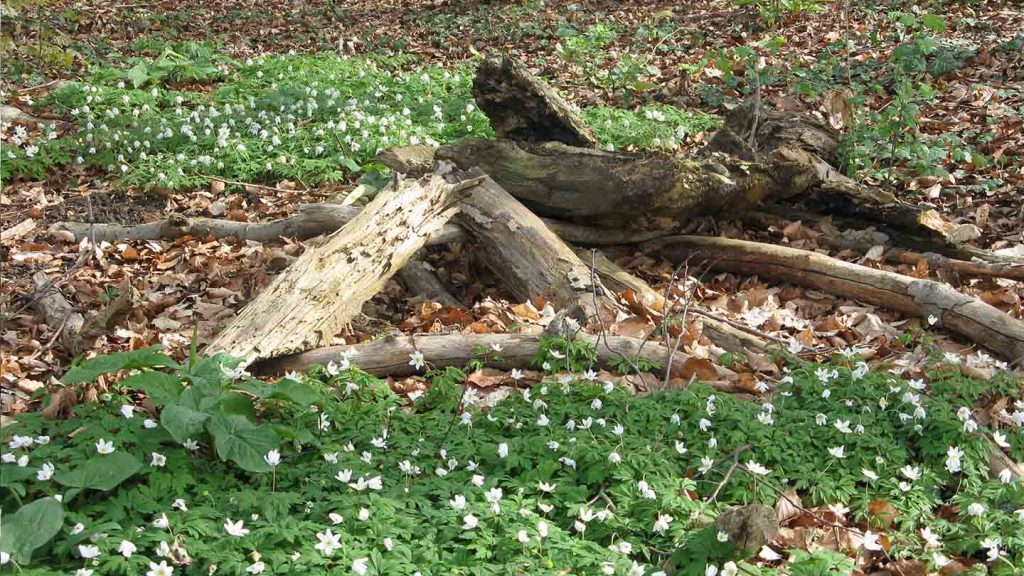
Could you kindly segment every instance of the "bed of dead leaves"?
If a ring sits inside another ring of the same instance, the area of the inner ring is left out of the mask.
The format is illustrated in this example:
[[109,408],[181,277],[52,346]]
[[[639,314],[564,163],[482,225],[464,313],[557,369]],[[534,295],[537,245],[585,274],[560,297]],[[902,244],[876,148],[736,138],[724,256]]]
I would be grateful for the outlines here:
[[[608,49],[611,54],[648,53],[658,87],[640,98],[719,112],[702,101],[698,89],[715,86],[727,101],[742,94],[724,84],[719,71],[709,67],[696,77],[680,72],[680,65],[697,63],[712,50],[729,50],[770,34],[787,40],[778,51],[761,55],[763,66],[812,65],[826,44],[851,39],[850,61],[885,60],[893,44],[868,42],[868,36],[887,27],[884,13],[856,21],[842,5],[823,14],[793,15],[768,31],[751,9],[723,0],[702,0],[684,5],[644,1],[549,2],[525,12],[521,4],[459,1],[345,2],[162,1],[120,5],[94,0],[57,1],[72,17],[68,32],[81,45],[133,54],[148,54],[140,39],[215,40],[230,55],[245,56],[269,52],[331,50],[354,53],[402,50],[430,62],[449,63],[500,50],[525,59],[580,105],[621,105],[621,94],[581,85],[574,67],[558,65],[556,27],[612,23],[622,32]],[[75,174],[76,188],[67,172],[42,182],[14,182],[0,196],[3,272],[2,378],[5,413],[31,409],[40,391],[52,385],[72,359],[58,343],[61,326],[47,326],[36,309],[31,274],[43,270],[70,304],[87,314],[103,308],[113,295],[110,289],[126,280],[141,294],[133,311],[115,330],[95,342],[90,354],[162,344],[183,355],[194,333],[202,343],[227,324],[241,307],[302,252],[306,244],[289,239],[263,244],[205,237],[92,245],[45,233],[50,224],[63,220],[134,224],[179,214],[261,222],[291,214],[300,202],[324,201],[340,189],[307,190],[292,182],[262,183],[227,195],[218,181],[208,189],[152,197],[115,187],[100,174]],[[811,290],[725,274],[678,279],[670,264],[627,252],[616,259],[662,292],[686,291],[694,305],[781,343],[800,342],[809,357],[856,346],[875,359],[892,361],[912,374],[920,373],[924,355],[917,339],[901,341],[901,333],[929,330],[919,320]],[[512,303],[462,245],[431,249],[426,259],[465,308],[446,308],[408,293],[394,280],[363,309],[366,315],[336,339],[352,343],[390,332],[472,332],[541,331],[547,319],[544,302]],[[991,155],[1019,158],[1024,154],[1019,56],[995,56],[985,48],[965,67],[934,81],[941,101],[921,112],[921,131],[928,133],[953,132]],[[1024,162],[1010,168],[955,166],[955,179],[907,178],[898,192],[942,211],[959,223],[973,223],[982,230],[981,247],[1022,252]],[[1008,281],[958,278],[942,270],[882,262],[878,253],[830,252],[833,256],[914,276],[942,279],[1021,319],[1024,287]],[[949,22],[970,21],[971,27],[949,29],[946,34],[985,47],[1019,34],[1022,15],[1009,5],[984,3],[947,6]],[[728,235],[829,252],[820,240],[830,221],[793,222],[763,230],[728,222],[709,223],[696,233]],[[625,311],[606,327],[611,333],[662,339],[662,313],[628,293],[619,295]],[[723,353],[700,334],[701,316],[689,314],[675,336],[683,338],[683,350],[715,362]],[[796,94],[783,84],[766,88],[762,97],[777,107],[834,116],[836,111]],[[945,349],[974,358],[963,366],[983,376],[990,366],[972,349],[931,330]],[[674,30],[655,50],[638,43],[634,32],[651,23]],[[771,378],[779,367],[763,358],[745,358],[738,372]],[[4,87],[20,107],[50,88]],[[1006,184],[981,193],[973,183],[998,175]],[[867,104],[877,109],[887,104],[881,95]],[[479,385],[502,377],[481,373]],[[911,3],[892,4],[912,11]]]

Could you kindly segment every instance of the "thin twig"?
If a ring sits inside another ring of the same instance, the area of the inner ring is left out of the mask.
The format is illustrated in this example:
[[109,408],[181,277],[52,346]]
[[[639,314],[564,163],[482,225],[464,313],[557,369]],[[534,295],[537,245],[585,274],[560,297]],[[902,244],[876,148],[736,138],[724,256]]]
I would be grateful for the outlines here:
[[721,490],[728,482],[734,473],[740,466],[740,455],[751,447],[749,444],[745,444],[736,450],[733,455],[733,462],[722,480],[717,486],[707,501],[709,503],[713,503],[716,499]]

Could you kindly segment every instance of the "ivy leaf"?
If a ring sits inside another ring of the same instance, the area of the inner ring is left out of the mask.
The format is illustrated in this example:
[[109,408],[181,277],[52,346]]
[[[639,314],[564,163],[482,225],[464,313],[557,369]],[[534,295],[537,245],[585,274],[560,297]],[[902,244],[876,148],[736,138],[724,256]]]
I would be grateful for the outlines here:
[[4,514],[0,519],[3,529],[0,539],[0,550],[11,555],[14,561],[23,565],[28,564],[34,551],[48,542],[59,532],[63,522],[65,513],[62,504],[52,497],[45,497],[34,501],[22,507],[15,514]]
[[257,426],[243,416],[217,413],[210,418],[207,426],[213,436],[218,455],[223,460],[231,460],[244,469],[253,472],[266,472],[271,469],[263,457],[271,450],[278,446],[279,438],[271,428],[263,425]]
[[161,414],[161,425],[169,432],[176,442],[183,443],[189,439],[198,439],[202,432],[204,423],[209,415],[180,404],[166,405]]
[[93,489],[108,491],[116,487],[136,473],[142,468],[142,462],[132,455],[125,452],[117,452],[113,454],[97,456],[86,461],[73,470],[60,472],[54,475],[54,479],[62,485],[76,488]]
[[157,406],[162,406],[178,403],[184,388],[180,379],[176,376],[160,372],[151,371],[133,375],[121,380],[121,384],[132,389],[141,390]]

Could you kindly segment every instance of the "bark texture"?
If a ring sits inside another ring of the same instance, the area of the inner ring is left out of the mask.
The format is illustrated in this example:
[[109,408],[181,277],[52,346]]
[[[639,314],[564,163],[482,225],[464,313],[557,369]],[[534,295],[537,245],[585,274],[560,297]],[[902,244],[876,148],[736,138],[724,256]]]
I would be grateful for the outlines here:
[[361,305],[375,294],[457,211],[462,192],[478,184],[476,179],[452,185],[436,175],[418,181],[403,180],[396,187],[385,190],[343,228],[332,235],[325,244],[309,249],[292,265],[241,311],[238,317],[206,349],[207,354],[225,353],[242,358],[245,366],[258,359],[296,352],[324,345],[354,316],[360,312]]
[[1024,360],[1024,323],[977,299],[959,292],[943,283],[911,277],[850,263],[809,251],[732,239],[688,236],[675,236],[652,241],[644,246],[649,254],[658,254],[676,263],[695,257],[705,259],[712,268],[789,282],[848,297],[925,319],[933,316],[939,324],[989,349],[1014,362]]
[[507,58],[485,60],[479,64],[473,84],[473,93],[475,101],[489,118],[497,136],[527,142],[557,141],[574,146],[596,148],[599,142],[591,129],[581,120],[569,104],[556,93],[550,86],[530,73],[521,62]]
[[[490,349],[493,343],[501,347],[501,360],[487,363],[489,367],[506,370],[530,367],[539,350],[540,336],[509,334],[419,334],[404,336],[392,336],[351,346],[333,346],[267,360],[254,365],[251,369],[261,374],[283,374],[292,370],[300,371],[315,365],[337,360],[343,352],[351,350],[357,353],[351,356],[353,363],[363,370],[379,376],[403,377],[425,372],[409,364],[410,354],[419,350],[432,368],[461,367],[474,358],[477,348]],[[666,364],[671,350],[659,344],[630,337],[580,335],[596,345],[599,366],[608,367],[622,357],[634,362],[640,358]],[[737,375],[728,369],[717,367],[719,380],[733,380]],[[682,366],[689,356],[677,351],[673,363],[682,374]]]

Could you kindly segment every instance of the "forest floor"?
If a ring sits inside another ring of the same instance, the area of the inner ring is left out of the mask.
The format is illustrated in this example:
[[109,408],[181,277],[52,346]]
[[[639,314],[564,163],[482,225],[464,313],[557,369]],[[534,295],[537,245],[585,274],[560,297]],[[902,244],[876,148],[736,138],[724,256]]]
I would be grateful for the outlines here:
[[[470,82],[479,55],[507,54],[523,60],[579,108],[606,148],[687,153],[701,146],[740,100],[755,95],[777,110],[807,111],[830,122],[843,135],[840,168],[857,179],[975,227],[974,246],[1024,258],[1024,16],[1013,2],[804,2],[802,12],[775,2],[299,2],[158,1],[118,5],[98,0],[49,2],[24,9],[5,24],[2,92],[6,103],[36,117],[2,122],[3,412],[39,437],[101,422],[150,462],[152,452],[165,452],[170,466],[183,466],[191,452],[158,448],[165,437],[134,443],[117,410],[139,398],[118,392],[108,408],[89,408],[63,424],[45,424],[32,415],[75,358],[62,344],[63,325],[47,325],[37,309],[33,275],[42,270],[61,295],[85,315],[106,308],[127,283],[140,294],[132,312],[113,330],[89,343],[87,357],[162,345],[174,362],[186,360],[191,343],[208,341],[300,253],[309,242],[284,239],[253,243],[228,238],[81,242],[48,228],[59,221],[138,224],[178,214],[249,222],[277,219],[295,212],[299,203],[346,199],[362,205],[389,176],[375,158],[378,149],[411,143],[448,143],[467,136],[490,136],[488,119],[472,105]],[[1020,570],[1022,491],[986,478],[981,448],[971,453],[964,419],[956,410],[969,405],[983,429],[1009,439],[1006,453],[1024,460],[1023,410],[1008,364],[927,321],[797,286],[729,274],[694,274],[680,280],[674,266],[641,253],[619,255],[616,261],[661,292],[679,283],[690,303],[779,343],[777,355],[728,355],[702,335],[700,317],[682,318],[683,351],[750,376],[743,392],[757,397],[756,381],[777,385],[771,397],[734,409],[729,418],[770,418],[784,391],[819,393],[840,377],[846,393],[780,411],[776,435],[799,436],[817,412],[829,413],[816,454],[803,444],[789,447],[809,469],[786,470],[792,483],[758,483],[758,466],[728,467],[746,444],[769,441],[748,428],[716,421],[721,434],[709,436],[700,416],[662,436],[653,452],[663,459],[668,439],[722,442],[714,482],[688,481],[711,451],[702,448],[646,482],[700,506],[658,501],[658,508],[635,486],[656,459],[637,456],[652,441],[648,434],[620,443],[597,435],[583,452],[639,457],[629,473],[609,478],[557,479],[565,462],[535,478],[523,472],[552,464],[543,449],[521,439],[531,452],[516,464],[493,458],[502,437],[519,438],[507,429],[481,422],[478,435],[436,439],[462,445],[454,459],[479,461],[488,479],[509,476],[522,499],[508,509],[544,501],[538,482],[565,483],[557,501],[572,517],[587,514],[578,502],[619,489],[626,504],[618,528],[574,529],[561,515],[563,549],[546,550],[534,517],[528,525],[495,521],[494,531],[466,547],[477,556],[431,558],[412,551],[392,565],[377,539],[401,539],[398,549],[415,549],[414,528],[385,533],[389,522],[398,522],[397,493],[373,502],[389,512],[368,531],[346,527],[346,536],[361,543],[346,558],[346,568],[361,557],[378,573],[443,573],[430,563],[454,567],[522,555],[526,573],[562,568],[595,574],[623,533],[645,549],[612,562],[640,560],[650,574],[675,556],[658,548],[655,538],[669,538],[635,526],[671,511],[694,519],[672,542],[693,538],[720,503],[773,502],[787,533],[774,547],[784,558],[761,557],[739,565],[744,570],[789,570],[789,574],[924,574],[952,559],[956,570]],[[550,315],[542,298],[516,302],[465,245],[430,248],[425,258],[462,307],[448,307],[410,295],[394,280],[364,307],[365,318],[334,338],[337,344],[366,342],[391,333],[541,333]],[[883,252],[833,249],[822,240],[836,229],[831,221],[795,221],[760,229],[738,221],[708,219],[688,232],[789,244],[918,278],[936,278],[1024,320],[1023,283],[997,278],[959,277],[941,268],[884,261]],[[265,526],[223,552],[189,547],[193,557],[232,573],[260,564],[261,552],[274,574],[327,569],[317,562],[287,569],[289,552],[274,542],[308,540],[303,559],[320,553],[313,550],[310,526]],[[834,422],[863,422],[868,405],[884,398],[901,406],[896,422],[919,405],[919,381],[928,386],[929,433],[943,434],[920,446],[911,427],[878,422],[886,442],[857,444]],[[286,496],[266,504],[244,501],[266,490],[267,477],[259,475],[231,513],[276,518],[296,504],[287,499],[316,500],[302,480],[323,462],[304,454],[271,488]],[[120,532],[122,520],[94,502],[74,511],[90,531],[62,538],[49,557],[78,557],[86,537]],[[190,498],[218,490],[233,480],[228,465],[206,480],[177,485],[172,477],[137,486],[119,497],[159,500],[159,484]],[[383,391],[354,408],[322,398],[315,400],[335,423],[361,415],[390,429],[390,407],[398,404]],[[395,471],[415,448],[415,434],[436,422],[409,420],[384,474],[388,491],[415,475]],[[65,445],[33,448],[33,465],[41,458],[66,464],[95,460],[91,432]],[[658,315],[642,305],[606,328],[615,335],[660,339]],[[473,474],[426,487],[404,506],[415,508],[443,494],[445,503]],[[218,503],[187,518],[193,542],[214,528],[221,535]],[[405,396],[446,383],[445,373],[387,381]],[[971,479],[951,488],[948,449],[960,446]],[[708,390],[677,392],[671,403],[697,406],[714,421]],[[563,398],[556,424],[600,417]],[[843,464],[817,494],[806,490],[822,475],[814,464],[832,458]],[[305,383],[319,394],[322,383],[345,384],[359,375],[314,373]],[[147,564],[104,562],[99,573],[143,573]],[[535,403],[505,407],[503,417],[537,420]],[[891,534],[895,542],[864,550],[864,532]],[[812,557],[804,573],[787,549],[839,554]],[[755,452],[761,464],[778,470],[786,452]],[[367,504],[358,488],[333,504],[346,509]],[[509,389],[507,377],[476,375],[475,384]],[[706,501],[738,469],[750,478]],[[858,385],[856,360],[869,362],[873,381]],[[788,508],[778,493],[801,494],[809,507]],[[932,529],[957,543],[938,548],[921,530]],[[879,468],[885,485],[865,488],[863,475]],[[241,123],[247,108],[265,111],[256,127]],[[649,418],[669,421],[676,411],[649,406]],[[431,399],[431,407],[460,407],[461,397]],[[157,516],[161,508],[148,500],[131,513]],[[460,509],[431,521],[464,524]],[[975,496],[993,515],[966,513]],[[236,118],[241,122],[224,135],[217,118]],[[801,362],[824,363],[839,372],[821,374]],[[575,434],[560,432],[543,441],[567,444]],[[847,445],[854,458],[836,457],[827,449]],[[491,503],[481,489],[477,504],[482,519]],[[584,407],[608,392],[582,391]],[[981,544],[1000,535],[1003,555]],[[315,442],[321,451],[345,450],[343,444]],[[514,546],[486,555],[494,539]],[[582,373],[590,365],[562,366],[557,372]],[[338,430],[354,437],[365,432],[339,423]],[[725,554],[704,558],[722,570]],[[918,484],[913,467],[924,466],[926,481]],[[529,543],[511,541],[527,528]],[[104,558],[117,556],[108,538]]]

